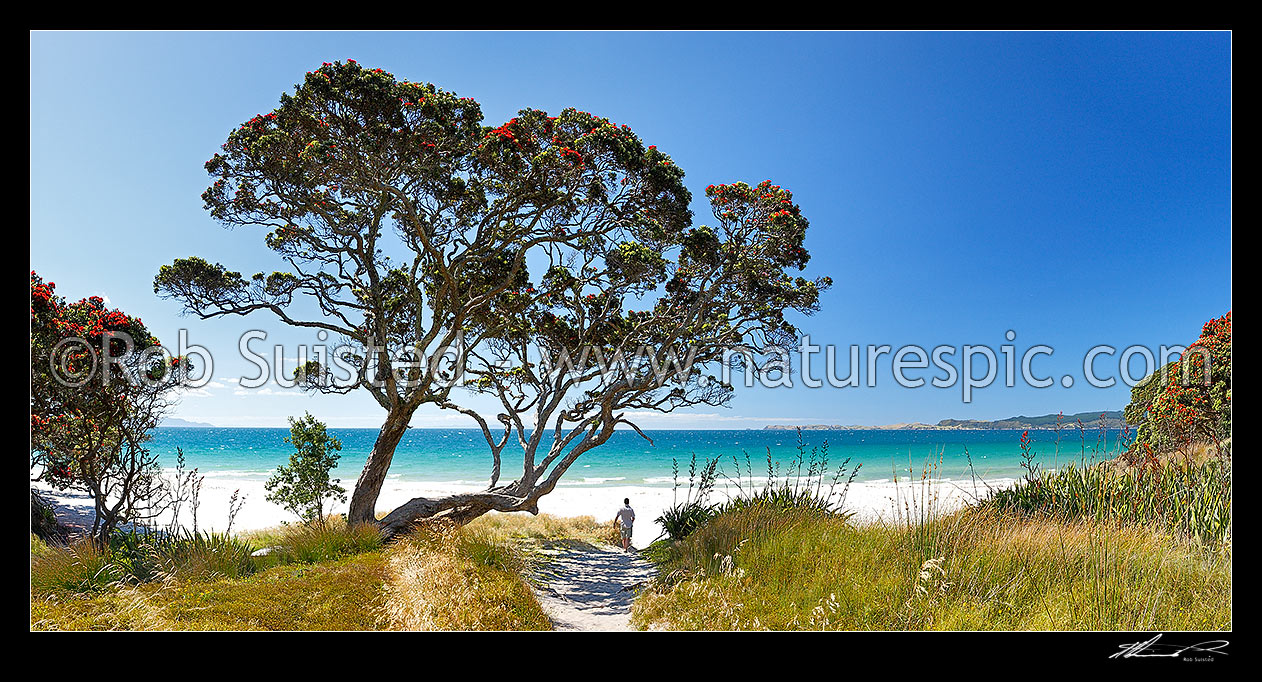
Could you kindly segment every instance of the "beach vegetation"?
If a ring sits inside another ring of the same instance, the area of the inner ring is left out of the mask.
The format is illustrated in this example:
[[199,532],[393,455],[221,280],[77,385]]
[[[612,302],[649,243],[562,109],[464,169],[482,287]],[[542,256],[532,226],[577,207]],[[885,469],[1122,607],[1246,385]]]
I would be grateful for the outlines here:
[[81,538],[62,546],[40,544],[31,554],[31,595],[44,595],[55,591],[70,592],[92,592],[105,589],[121,580],[125,573],[112,558],[109,552],[90,538]]
[[438,520],[423,525],[392,546],[389,559],[390,577],[386,587],[386,615],[393,628],[408,630],[549,630],[551,623],[522,574],[527,562],[517,544],[508,540],[493,527],[461,526]]
[[[811,511],[826,515],[849,516],[845,503],[849,489],[859,471],[859,465],[851,467],[849,457],[834,468],[830,466],[828,441],[824,440],[820,446],[807,448],[800,428],[798,428],[796,454],[786,463],[775,460],[769,448],[766,453],[765,478],[756,479],[750,454],[745,451],[743,461],[733,453],[730,463],[707,459],[699,467],[695,453],[689,462],[687,487],[683,501],[677,498],[682,488],[677,460],[671,463],[676,501],[655,520],[664,530],[662,537],[673,543],[684,539],[717,515],[754,508],[800,512]],[[730,492],[724,501],[712,502],[711,497],[716,480],[721,476]],[[720,464],[730,464],[726,471]]]
[[298,524],[282,526],[278,528],[251,532],[243,535],[253,547],[268,552],[262,557],[256,558],[256,562],[265,564],[276,563],[320,563],[379,549],[382,544],[382,536],[374,524],[350,524],[341,516],[332,516],[319,523]]
[[[251,629],[304,630],[374,629],[383,624],[383,592],[387,572],[380,535],[373,525],[349,526],[338,517],[321,524],[299,524],[239,535],[186,531],[118,531],[104,548],[87,538],[64,545],[49,545],[32,538],[31,579],[32,629]],[[261,546],[269,551],[254,555]]]
[[755,477],[749,454],[745,453],[744,462],[733,455],[731,461],[731,472],[723,472],[724,481],[736,492],[714,508],[714,513],[733,512],[755,507],[774,510],[803,511],[847,517],[851,514],[846,508],[846,501],[850,487],[859,473],[861,465],[852,466],[849,457],[834,466],[830,463],[829,443],[826,438],[819,446],[807,447],[799,427],[796,431],[797,444],[794,456],[786,463],[774,460],[769,448],[766,453],[764,478],[759,482]]
[[93,499],[92,537],[101,545],[122,525],[151,521],[169,510],[171,500],[161,475],[157,456],[146,447],[150,433],[170,407],[173,394],[191,368],[187,358],[170,357],[140,319],[108,307],[104,298],[95,295],[72,303],[56,293],[54,282],[46,282],[33,270],[30,275],[31,399],[31,478],[56,490],[81,490]]
[[1157,370],[1132,388],[1131,400],[1124,411],[1126,422],[1136,428],[1134,447],[1128,455],[1131,460],[1155,457],[1156,453],[1191,448],[1205,444],[1217,445],[1231,436],[1231,311],[1224,315],[1208,321],[1203,325],[1200,336],[1175,359]]
[[1071,464],[1018,481],[1010,487],[995,491],[983,504],[996,509],[1069,522],[1088,520],[1101,523],[1146,526],[1208,546],[1217,546],[1229,540],[1231,524],[1231,460],[1212,456],[1199,462],[1175,458],[1133,466],[1085,465]]
[[37,630],[366,630],[382,628],[383,588],[386,577],[385,559],[381,552],[370,552],[314,565],[301,564],[275,566],[248,576],[218,578],[194,582],[162,581],[137,585],[117,584],[109,589],[89,592],[53,591],[31,596],[31,628]]
[[[897,485],[892,515],[856,522],[843,506],[820,505],[820,496],[802,496],[781,482],[771,487],[786,492],[748,496],[749,501],[716,506],[710,518],[681,540],[654,542],[645,554],[661,568],[658,580],[636,600],[632,616],[639,627],[666,629],[853,629],[1218,630],[1231,628],[1230,445],[1204,445],[1189,459],[1183,450],[1133,464],[1124,455],[1128,444],[1123,437],[1111,458],[1102,455],[1103,441],[1088,453],[1085,430],[1080,423],[1081,461],[1044,470],[1026,432],[1020,437],[1028,474],[1010,488],[991,489],[961,507],[945,508],[932,460],[919,475]],[[769,463],[768,481],[780,475]]]
[[677,498],[682,487],[679,477],[679,465],[677,460],[672,457],[672,471],[675,499],[673,504],[662,512],[654,521],[663,529],[662,536],[672,541],[681,540],[705,523],[714,513],[714,508],[709,499],[717,474],[718,460],[705,460],[699,467],[696,454],[692,453],[689,465],[688,485],[682,502]]
[[659,549],[662,577],[635,601],[632,621],[641,628],[697,630],[731,629],[966,630],[1215,630],[1231,628],[1230,549],[1209,552],[1152,528],[1022,516],[989,509],[967,509],[920,523],[884,522],[857,524],[835,515],[751,507],[718,515],[682,542]]
[[296,452],[290,456],[288,463],[279,466],[274,474],[265,482],[266,498],[298,516],[304,523],[321,523],[325,518],[325,505],[329,502],[346,500],[345,490],[338,479],[331,479],[330,471],[337,466],[342,443],[328,432],[326,425],[307,412],[301,419],[289,418],[290,434],[284,441],[292,444]]
[[139,531],[135,529],[113,533],[109,541],[109,558],[122,572],[126,579],[135,582],[149,582],[158,580],[173,579],[187,582],[211,580],[222,577],[236,578],[252,574],[256,568],[251,554],[253,550],[248,543],[229,534],[181,529],[170,532]]

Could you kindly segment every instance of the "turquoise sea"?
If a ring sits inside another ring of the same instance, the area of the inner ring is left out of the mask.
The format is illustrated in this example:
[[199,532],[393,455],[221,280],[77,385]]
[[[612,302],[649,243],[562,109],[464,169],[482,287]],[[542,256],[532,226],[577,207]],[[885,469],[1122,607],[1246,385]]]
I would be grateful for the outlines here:
[[[965,480],[974,474],[987,480],[1011,479],[1023,475],[1019,431],[839,430],[801,432],[806,449],[826,447],[833,467],[850,457],[851,465],[861,465],[856,481],[886,481],[907,476],[910,468],[918,474],[928,461],[936,465],[939,478]],[[724,474],[734,475],[733,457],[743,465],[748,452],[756,478],[765,472],[768,450],[774,460],[787,463],[797,455],[798,437],[795,431],[765,430],[646,430],[652,445],[632,431],[619,431],[603,446],[581,456],[562,481],[566,486],[672,486],[672,459],[677,460],[685,486],[689,459],[719,458]],[[167,427],[156,430],[150,446],[165,467],[175,466],[176,448],[182,448],[189,466],[216,477],[247,478],[262,477],[287,460],[293,449],[283,441],[290,431],[284,428],[215,428]],[[476,485],[486,482],[491,457],[479,431],[471,429],[413,429],[404,437],[394,457],[390,475],[397,481]],[[1065,429],[1059,433],[1059,455],[1055,431],[1029,431],[1040,465],[1051,468],[1086,459],[1099,459],[1114,451],[1119,432]],[[333,476],[354,482],[377,435],[376,429],[329,429],[343,444],[341,464]],[[504,475],[512,477],[520,460],[512,442],[504,451]]]

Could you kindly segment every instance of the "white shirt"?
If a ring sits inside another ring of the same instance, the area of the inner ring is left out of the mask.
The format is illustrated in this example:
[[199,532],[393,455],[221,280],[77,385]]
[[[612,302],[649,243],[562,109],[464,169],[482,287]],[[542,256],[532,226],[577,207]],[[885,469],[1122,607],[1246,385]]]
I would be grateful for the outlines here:
[[630,505],[626,505],[617,512],[616,518],[620,521],[623,526],[630,527],[633,523],[635,519],[635,513]]

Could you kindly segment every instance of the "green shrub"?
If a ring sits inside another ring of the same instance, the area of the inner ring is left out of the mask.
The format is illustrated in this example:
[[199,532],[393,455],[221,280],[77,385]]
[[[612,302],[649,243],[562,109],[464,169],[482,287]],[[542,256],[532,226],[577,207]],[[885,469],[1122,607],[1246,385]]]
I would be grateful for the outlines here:
[[[698,471],[697,455],[693,453],[689,464],[688,487],[684,501],[675,503],[654,520],[664,529],[663,536],[676,541],[681,540],[693,532],[708,520],[713,513],[713,508],[708,499],[715,480],[718,464],[718,460],[705,460]],[[676,497],[682,485],[679,479],[679,468],[677,460],[672,459],[672,467]]]
[[251,554],[253,550],[248,543],[225,534],[201,532],[177,533],[156,544],[158,562],[166,574],[187,581],[202,581],[220,578],[238,578],[253,574],[255,567]]
[[110,537],[109,551],[111,560],[126,578],[132,582],[139,583],[148,582],[159,578],[161,573],[155,545],[162,540],[157,533],[132,529],[125,531],[116,531]]
[[243,577],[254,572],[255,566],[251,556],[252,548],[247,542],[225,534],[179,530],[169,533],[128,530],[114,533],[110,539],[110,560],[130,582],[140,583],[169,578],[190,581]]
[[285,465],[281,465],[265,484],[267,500],[282,506],[307,523],[318,522],[323,518],[326,501],[346,501],[345,489],[338,485],[341,479],[330,479],[330,471],[336,467],[341,447],[340,441],[327,433],[327,426],[308,413],[301,419],[289,418],[291,434],[284,440],[293,445],[296,451]]

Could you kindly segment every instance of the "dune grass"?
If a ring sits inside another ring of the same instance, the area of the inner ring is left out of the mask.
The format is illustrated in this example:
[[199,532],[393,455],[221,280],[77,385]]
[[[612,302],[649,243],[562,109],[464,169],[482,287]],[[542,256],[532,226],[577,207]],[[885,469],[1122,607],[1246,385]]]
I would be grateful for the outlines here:
[[33,595],[45,595],[56,592],[76,592],[87,593],[103,591],[122,580],[126,573],[112,558],[108,551],[85,539],[77,540],[65,546],[48,546],[32,536],[31,573],[31,590]]
[[545,559],[534,549],[553,540],[611,544],[620,541],[620,534],[612,522],[600,523],[590,516],[558,517],[545,514],[504,514],[491,512],[458,529],[438,522],[423,526],[389,549],[389,580],[386,587],[386,618],[392,628],[408,630],[549,630],[553,626],[524,576],[529,568]]
[[1230,547],[1207,551],[1150,528],[1083,520],[1071,522],[974,509],[920,522],[857,525],[834,515],[751,508],[719,515],[681,543],[657,549],[665,577],[656,588],[641,594],[633,609],[633,622],[641,627],[666,629],[1061,630],[1217,630],[1231,627]]
[[[33,540],[31,562],[31,625],[33,629],[126,629],[333,630],[374,628],[381,620],[386,571],[379,533],[373,527],[347,527],[343,521],[331,520],[323,524],[286,526],[241,536],[179,532],[171,534],[118,533],[107,548],[82,539],[65,546],[48,546]],[[275,550],[265,556],[251,557],[251,552],[262,545]]]
[[1023,451],[1030,453],[1028,476],[1012,488],[997,491],[960,510],[945,510],[932,462],[927,462],[920,480],[897,487],[894,518],[867,524],[854,523],[842,509],[822,507],[817,500],[786,498],[776,505],[751,495],[745,503],[715,509],[708,521],[681,540],[658,542],[645,553],[662,568],[662,577],[634,603],[633,622],[640,627],[668,629],[1065,630],[1218,630],[1231,628],[1231,474],[1229,446],[1131,461],[1126,457],[1082,463],[1041,472],[1023,439]]
[[[115,533],[107,546],[100,546],[87,539],[79,539],[63,546],[48,546],[36,538],[32,540],[31,561],[31,591],[36,597],[58,592],[94,593],[125,584],[134,585],[152,582],[192,582],[245,577],[263,569],[282,564],[326,562],[377,550],[381,545],[381,536],[372,526],[349,527],[338,519],[321,524],[286,526],[242,537],[215,533],[179,531],[168,533],[132,531]],[[250,554],[261,545],[274,550],[267,555],[255,557]]]
[[302,523],[250,532],[243,535],[243,539],[256,549],[266,548],[272,550],[259,562],[268,565],[291,563],[316,563],[334,560],[376,550],[382,546],[382,539],[378,530],[368,523],[349,527],[344,519],[339,516],[327,518],[323,523]]
[[[323,524],[285,526],[224,538],[180,542],[178,551],[160,542],[134,538],[106,549],[85,541],[57,548],[32,539],[31,629],[43,630],[349,630],[372,629],[524,630],[551,629],[551,624],[522,575],[530,558],[522,540],[572,538],[588,541],[606,538],[613,527],[588,517],[566,518],[522,515],[488,515],[461,529],[433,523],[384,548],[375,528],[350,528],[335,518]],[[242,547],[251,563],[249,570],[224,571],[225,562],[240,562]],[[267,556],[249,558],[248,549],[273,548]],[[165,555],[174,563],[152,570],[153,562]],[[150,568],[142,575],[139,564]]]
[[380,628],[384,584],[387,574],[384,556],[378,551],[308,566],[295,564],[275,567],[249,579],[225,580],[178,590],[166,600],[163,615],[178,629],[247,630],[367,630]]
[[570,539],[596,543],[617,544],[621,542],[620,532],[612,522],[598,522],[592,516],[560,517],[547,514],[505,513],[491,512],[472,521],[468,526],[471,530],[487,532],[503,539],[518,538],[536,540]]
[[414,630],[549,630],[552,625],[530,587],[521,576],[527,561],[517,544],[505,538],[508,533],[557,533],[570,524],[550,523],[522,527],[510,520],[489,520],[460,528],[440,523],[428,524],[392,546],[388,563],[390,576],[385,589],[385,615],[393,629]]
[[245,578],[225,578],[211,581],[150,583],[137,586],[120,585],[93,593],[58,591],[31,598],[31,629],[40,630],[348,630],[376,629],[381,623],[383,587],[386,577],[385,560],[381,552],[371,552],[316,565],[293,564],[274,567]]

